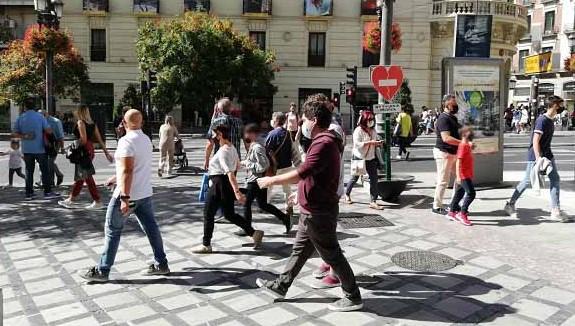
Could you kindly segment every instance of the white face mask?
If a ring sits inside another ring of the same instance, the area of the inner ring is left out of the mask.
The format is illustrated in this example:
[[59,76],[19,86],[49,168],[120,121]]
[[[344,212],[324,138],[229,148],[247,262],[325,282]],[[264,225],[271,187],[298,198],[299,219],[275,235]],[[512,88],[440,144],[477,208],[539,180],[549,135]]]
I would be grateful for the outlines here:
[[370,128],[373,128],[375,126],[375,122],[373,121],[369,121],[371,122],[368,122],[367,126]]
[[310,128],[308,125],[310,123],[309,121],[305,121],[302,125],[302,132],[303,136],[309,139],[312,139],[312,133],[313,127]]

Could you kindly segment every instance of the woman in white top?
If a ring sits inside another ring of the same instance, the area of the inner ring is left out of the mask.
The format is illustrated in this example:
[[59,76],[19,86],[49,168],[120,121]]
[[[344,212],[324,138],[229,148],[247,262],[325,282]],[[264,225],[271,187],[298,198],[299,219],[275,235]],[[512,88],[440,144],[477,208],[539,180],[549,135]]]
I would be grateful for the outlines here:
[[226,219],[243,229],[245,233],[253,238],[255,249],[260,247],[264,233],[253,229],[250,222],[249,222],[241,216],[235,213],[234,204],[236,198],[241,204],[245,204],[245,196],[241,193],[236,177],[236,173],[240,165],[240,160],[237,152],[230,140],[230,129],[225,125],[220,125],[213,129],[211,137],[219,142],[220,148],[214,155],[209,162],[208,172],[210,183],[204,208],[204,228],[203,245],[192,252],[199,254],[208,254],[212,253],[211,241],[214,229],[214,218],[217,211],[221,208]]
[[174,120],[172,116],[167,115],[165,118],[165,123],[160,127],[159,132],[159,136],[160,138],[159,143],[161,156],[160,157],[158,174],[161,178],[165,171],[169,177],[170,173],[171,174],[173,166],[174,160],[175,142],[175,138],[178,137],[178,131],[174,123]]
[[345,199],[348,204],[353,203],[350,197],[353,187],[360,177],[367,173],[370,180],[370,192],[371,198],[370,207],[381,211],[384,207],[377,203],[378,193],[378,175],[377,171],[378,163],[376,155],[376,148],[383,145],[383,141],[377,140],[377,135],[375,129],[375,115],[370,111],[363,111],[360,117],[357,128],[354,130],[353,137],[352,163],[351,166],[351,178],[347,185]]
[[299,117],[296,111],[296,107],[295,103],[291,103],[290,106],[289,111],[287,115],[286,128],[290,134],[293,143],[295,141],[299,128]]

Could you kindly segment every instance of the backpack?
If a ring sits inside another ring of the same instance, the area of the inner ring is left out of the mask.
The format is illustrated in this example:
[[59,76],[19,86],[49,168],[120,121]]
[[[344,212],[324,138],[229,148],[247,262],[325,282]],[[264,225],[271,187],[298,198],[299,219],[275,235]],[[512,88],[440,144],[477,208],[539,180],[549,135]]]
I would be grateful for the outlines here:
[[278,148],[274,151],[270,151],[266,150],[266,154],[270,163],[268,168],[265,173],[265,176],[275,176],[277,172],[277,168],[278,164],[276,156],[283,147],[286,142],[286,139],[289,138],[289,132],[286,132],[286,134],[282,142]]

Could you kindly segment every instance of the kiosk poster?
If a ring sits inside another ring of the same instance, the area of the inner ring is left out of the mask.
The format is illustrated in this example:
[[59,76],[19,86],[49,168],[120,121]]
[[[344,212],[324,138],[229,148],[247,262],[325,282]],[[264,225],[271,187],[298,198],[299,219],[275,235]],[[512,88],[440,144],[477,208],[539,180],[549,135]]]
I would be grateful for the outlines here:
[[470,125],[474,127],[476,139],[474,141],[475,147],[474,152],[483,154],[499,152],[500,126],[499,108],[500,98],[500,66],[476,65],[454,65],[453,69],[454,91],[459,107],[458,120],[463,125]]
[[455,57],[477,57],[490,58],[492,27],[492,15],[457,15],[455,34]]

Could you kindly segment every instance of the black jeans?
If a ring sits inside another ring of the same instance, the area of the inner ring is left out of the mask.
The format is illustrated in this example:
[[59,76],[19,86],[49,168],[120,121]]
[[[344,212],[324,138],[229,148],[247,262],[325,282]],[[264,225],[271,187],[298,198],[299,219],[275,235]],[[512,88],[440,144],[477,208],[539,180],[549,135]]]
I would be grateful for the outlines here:
[[283,212],[273,205],[267,202],[267,189],[262,189],[258,186],[257,182],[247,183],[246,196],[246,202],[244,205],[244,217],[251,225],[252,219],[252,205],[254,200],[256,200],[259,207],[262,210],[277,217],[279,219],[285,224],[289,222],[289,216]]
[[407,149],[406,149],[409,139],[406,137],[398,136],[400,137],[397,137],[399,149],[399,151],[398,155],[406,154],[407,153]]
[[320,214],[302,214],[300,218],[296,238],[293,246],[292,253],[288,260],[285,270],[278,278],[276,282],[280,288],[286,290],[289,288],[308,259],[317,251],[324,262],[331,266],[331,267],[340,280],[342,285],[342,289],[346,297],[354,301],[361,300],[361,295],[355,279],[354,273],[350,266],[341,249],[336,235],[337,219],[339,209],[337,206],[330,212],[324,212]]
[[[460,211],[464,213],[468,213],[469,207],[474,200],[476,196],[476,192],[473,183],[471,179],[463,179],[460,184],[456,185],[454,192],[453,198],[450,206],[450,210],[456,212]],[[463,204],[460,206],[459,204],[463,198]]]
[[203,246],[210,246],[214,228],[214,217],[219,208],[221,208],[226,219],[243,229],[250,237],[254,234],[254,230],[246,219],[235,213],[234,203],[235,201],[235,195],[232,187],[229,181],[228,176],[224,175],[218,175],[214,176],[210,176],[211,186],[209,187],[204,210],[204,227]]
[[[378,164],[377,158],[373,159],[365,162],[365,168],[370,180],[370,193],[372,201],[376,201],[378,197],[378,174],[377,170]],[[346,191],[346,195],[349,197],[355,184],[359,180],[360,176],[352,176],[347,185]]]
[[9,176],[9,185],[12,186],[13,184],[14,173],[15,174],[24,179],[26,178],[24,174],[22,172],[22,168],[16,168],[14,169],[10,168],[8,178]]
[[49,156],[48,159],[48,163],[50,164],[50,168],[52,172],[50,176],[50,180],[53,187],[55,185],[54,178],[55,177],[57,177],[59,179],[64,177],[63,173],[60,170],[56,163],[57,155],[55,156]]
[[26,154],[25,152],[24,157],[26,176],[26,195],[29,196],[34,193],[33,185],[34,181],[34,177],[35,165],[37,161],[40,168],[44,193],[50,193],[52,188],[49,176],[50,176],[52,172],[49,165],[48,158],[47,154]]

